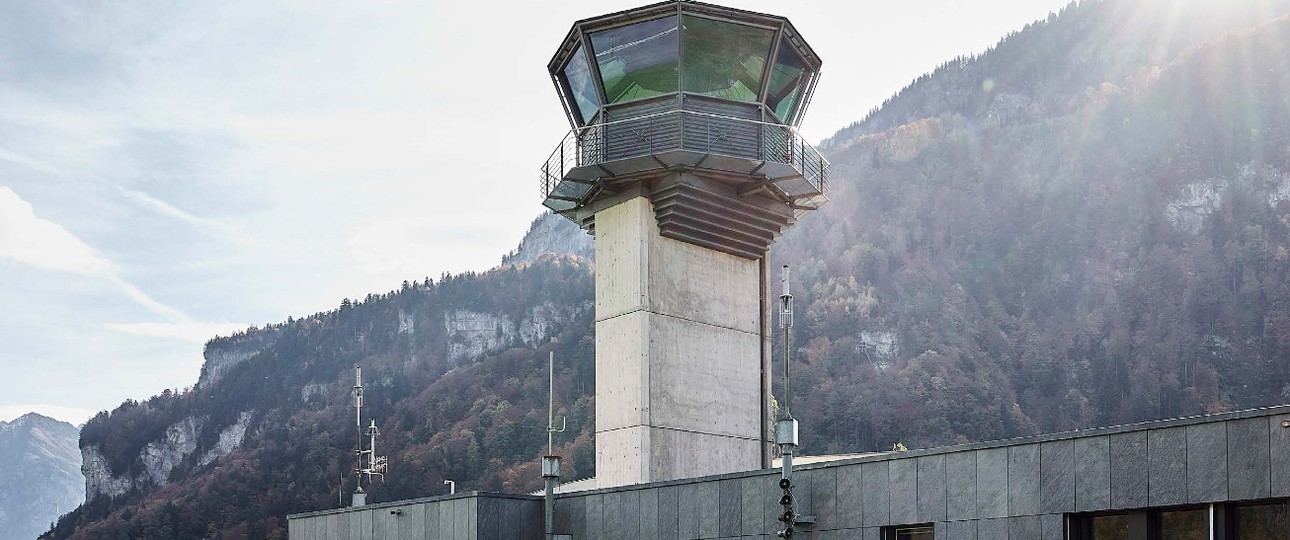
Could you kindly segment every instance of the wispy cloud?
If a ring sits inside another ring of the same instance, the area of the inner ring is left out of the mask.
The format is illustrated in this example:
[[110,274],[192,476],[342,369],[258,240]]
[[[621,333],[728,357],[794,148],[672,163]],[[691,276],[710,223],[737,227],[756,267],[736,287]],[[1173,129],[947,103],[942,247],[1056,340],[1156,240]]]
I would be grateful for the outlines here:
[[155,300],[120,276],[118,268],[98,251],[55,222],[36,216],[33,206],[7,186],[0,186],[0,257],[44,269],[104,278],[118,286],[135,302],[161,315],[173,318],[185,319],[182,313]]
[[45,173],[55,175],[61,175],[62,171],[57,167],[36,159],[5,148],[0,148],[0,161],[6,161],[27,167],[34,170]]
[[92,247],[86,244],[66,229],[54,222],[38,217],[32,206],[7,186],[0,186],[0,258],[6,258],[45,269],[87,275],[112,276],[116,271],[113,264]]

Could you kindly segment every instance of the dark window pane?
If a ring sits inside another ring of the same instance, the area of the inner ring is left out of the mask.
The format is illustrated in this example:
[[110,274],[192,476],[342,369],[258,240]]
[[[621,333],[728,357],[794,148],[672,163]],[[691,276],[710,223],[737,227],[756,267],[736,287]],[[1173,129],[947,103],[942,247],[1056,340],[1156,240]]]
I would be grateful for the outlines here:
[[770,78],[766,103],[781,121],[788,122],[805,88],[806,79],[809,74],[805,69],[805,64],[789,44],[786,42],[781,44]]
[[1125,515],[1111,515],[1109,516],[1097,516],[1091,518],[1092,540],[1129,540],[1129,516]]
[[926,526],[917,527],[897,528],[895,532],[896,540],[934,540],[934,527]]
[[584,123],[589,121],[595,114],[599,105],[599,96],[586,58],[583,53],[583,48],[579,46],[566,66],[563,72],[564,77],[570,89],[579,114]]
[[1286,503],[1265,505],[1243,505],[1235,508],[1236,540],[1287,540],[1290,529],[1290,517],[1288,513]]
[[1208,540],[1208,509],[1195,509],[1193,510],[1165,511],[1160,513],[1160,540]]
[[734,100],[754,102],[758,99],[762,77],[773,37],[771,30],[687,15],[683,17],[683,59],[682,64],[683,88],[686,92]]
[[678,79],[676,60],[678,44],[676,18],[672,16],[590,34],[593,49],[609,103],[618,103],[677,91]]

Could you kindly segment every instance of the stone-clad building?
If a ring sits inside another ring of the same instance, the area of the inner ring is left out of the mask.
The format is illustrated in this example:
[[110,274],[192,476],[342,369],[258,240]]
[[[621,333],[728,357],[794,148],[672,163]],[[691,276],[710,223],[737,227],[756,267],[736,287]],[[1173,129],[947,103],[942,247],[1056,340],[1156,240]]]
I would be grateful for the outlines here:
[[[1290,406],[1269,408],[932,449],[890,453],[801,466],[797,475],[797,497],[801,513],[816,516],[816,524],[797,526],[797,537],[822,540],[958,540],[1074,540],[1147,539],[1290,540]],[[778,475],[774,469],[563,494],[556,502],[556,531],[575,539],[770,539],[780,527]],[[496,540],[537,540],[542,538],[541,497],[473,493],[457,496],[408,501],[289,516],[291,540],[375,539]]]

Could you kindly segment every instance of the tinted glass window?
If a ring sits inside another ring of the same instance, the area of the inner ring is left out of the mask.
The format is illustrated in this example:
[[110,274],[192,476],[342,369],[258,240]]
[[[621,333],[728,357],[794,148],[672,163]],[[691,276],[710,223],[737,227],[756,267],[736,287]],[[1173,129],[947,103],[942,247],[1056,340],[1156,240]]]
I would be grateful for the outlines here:
[[770,78],[766,103],[781,121],[788,122],[804,90],[807,73],[805,69],[805,64],[794,50],[787,43],[783,43],[780,47]]
[[1165,511],[1160,513],[1160,539],[1165,540],[1208,540],[1208,511],[1204,509],[1192,509],[1194,510]]
[[581,46],[578,46],[563,72],[564,77],[571,91],[573,100],[584,123],[589,121],[595,114],[599,105],[599,98],[589,66]]
[[1129,540],[1129,516],[1125,515],[1112,515],[1108,516],[1099,516],[1091,518],[1091,524],[1092,540]]
[[934,540],[935,536],[933,527],[929,526],[921,526],[917,527],[897,528],[895,534],[896,540]]
[[687,92],[733,100],[755,102],[759,97],[762,77],[773,37],[772,30],[692,16],[684,16],[682,30],[684,42],[683,51],[683,89]]
[[1287,503],[1267,505],[1251,505],[1239,506],[1235,508],[1236,540],[1290,540],[1290,518],[1287,511]]
[[603,80],[608,103],[618,103],[677,91],[678,84],[677,63],[677,30],[675,17],[667,17],[594,33],[590,35],[595,58]]

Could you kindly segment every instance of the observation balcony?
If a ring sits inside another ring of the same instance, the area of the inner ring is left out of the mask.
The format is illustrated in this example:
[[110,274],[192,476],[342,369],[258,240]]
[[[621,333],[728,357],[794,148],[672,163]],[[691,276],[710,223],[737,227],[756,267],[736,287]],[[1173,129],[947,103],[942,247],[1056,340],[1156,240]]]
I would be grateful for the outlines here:
[[542,166],[539,187],[546,207],[566,215],[606,191],[645,174],[681,167],[716,173],[722,182],[732,184],[741,195],[757,192],[788,203],[798,213],[816,209],[826,201],[829,162],[791,126],[763,121],[760,107],[680,95],[659,100],[643,101],[620,113],[627,118],[570,130]]

